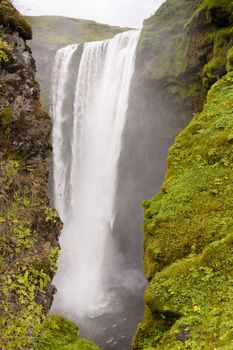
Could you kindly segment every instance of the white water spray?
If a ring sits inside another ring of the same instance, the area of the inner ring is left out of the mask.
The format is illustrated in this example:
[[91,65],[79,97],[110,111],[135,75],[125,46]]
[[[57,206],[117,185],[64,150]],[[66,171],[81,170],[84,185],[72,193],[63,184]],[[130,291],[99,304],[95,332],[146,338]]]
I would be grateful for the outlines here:
[[[115,197],[118,162],[121,150],[122,138],[128,104],[130,85],[134,69],[136,48],[139,36],[139,31],[132,31],[117,35],[113,40],[84,44],[81,61],[74,58],[80,45],[73,45],[58,51],[55,61],[53,76],[52,99],[54,164],[54,185],[55,205],[59,212],[64,224],[60,242],[62,248],[59,263],[59,268],[54,281],[58,291],[52,309],[64,315],[75,315],[79,318],[86,317],[95,317],[107,311],[111,305],[111,296],[105,282],[108,278],[104,264],[109,264],[106,260],[106,241],[111,234],[115,216]],[[69,84],[73,78],[75,63],[77,75],[75,90],[69,97],[70,89]],[[67,109],[67,100],[73,107]]]

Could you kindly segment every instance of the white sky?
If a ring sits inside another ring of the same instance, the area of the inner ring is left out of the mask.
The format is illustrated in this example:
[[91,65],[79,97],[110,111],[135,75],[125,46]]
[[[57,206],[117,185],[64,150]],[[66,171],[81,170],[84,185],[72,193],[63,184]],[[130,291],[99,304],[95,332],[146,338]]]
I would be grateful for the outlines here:
[[14,0],[16,7],[23,13],[29,15],[59,15],[77,18],[89,19],[108,24],[132,27],[141,27],[143,20],[153,14],[156,10],[165,0]]

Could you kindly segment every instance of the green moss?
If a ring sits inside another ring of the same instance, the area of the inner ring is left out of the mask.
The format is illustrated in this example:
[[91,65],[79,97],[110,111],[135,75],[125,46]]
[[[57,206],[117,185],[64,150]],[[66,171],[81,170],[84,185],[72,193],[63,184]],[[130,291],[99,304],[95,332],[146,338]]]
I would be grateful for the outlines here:
[[158,349],[221,349],[232,342],[233,328],[232,318],[233,314],[233,300],[232,296],[233,288],[232,271],[233,259],[232,255],[233,251],[233,236],[231,233],[227,238],[217,241],[205,250],[200,256],[196,256],[177,263],[157,274],[151,283],[149,288],[145,296],[145,300],[153,313],[160,312],[160,315],[166,315],[169,309],[170,315],[176,316],[175,321],[168,330],[164,332],[164,328],[161,329],[161,337],[155,342],[153,338],[153,345],[155,346],[159,343]]
[[201,0],[199,4],[188,23],[188,25],[194,29],[198,29],[198,27],[203,26],[210,25],[208,26],[214,25],[218,27],[227,27],[233,23],[233,6],[231,1],[227,0]]
[[46,221],[46,213],[51,210],[46,207],[44,184],[45,186],[46,162],[42,163],[40,168],[27,167],[21,159],[10,159],[0,161],[1,184],[0,197],[0,272],[1,276],[0,285],[0,328],[4,331],[0,339],[0,347],[9,350],[25,350],[34,347],[40,335],[44,313],[48,309],[46,292],[54,272],[54,261],[52,265],[49,259],[56,259],[56,241],[52,244],[40,236],[42,230],[46,228],[48,236],[53,231],[59,230],[60,224],[58,217],[53,215],[53,221]]
[[231,26],[227,28],[222,28],[217,30],[215,29],[213,33],[210,34],[210,39],[213,44],[213,50],[208,62],[203,69],[203,83],[208,90],[223,74],[225,74],[228,68],[228,61],[229,63],[228,57],[229,49],[233,44],[233,29]]
[[232,140],[233,120],[233,74],[229,73],[212,87],[208,95],[208,101],[202,113],[196,115],[188,126],[177,138],[169,153],[167,175],[160,193],[153,199],[144,203],[145,211],[145,220],[144,224],[145,236],[145,252],[144,265],[147,276],[150,281],[149,287],[145,294],[146,309],[144,322],[140,325],[134,343],[134,349],[213,349],[226,349],[232,347],[232,333],[233,329],[232,318],[232,292],[233,204],[232,200],[233,182],[232,162],[233,146]]
[[149,76],[154,79],[159,80],[166,78],[173,79],[184,72],[187,64],[186,58],[189,41],[189,36],[187,32],[183,31],[183,27],[194,11],[199,1],[186,2],[182,1],[168,0],[155,14],[155,15],[144,21],[144,25],[142,31],[139,43],[138,51],[140,58],[141,64],[143,64],[143,70],[142,74],[145,76]]
[[79,332],[77,326],[61,317],[55,316],[48,316],[45,321],[43,327],[42,334],[38,350],[98,350],[99,348],[91,342],[80,338]]
[[219,26],[228,26],[228,25],[233,23],[233,5],[231,1],[227,0],[205,0],[202,6],[208,10],[208,15],[210,18],[211,22],[218,25]]
[[4,27],[8,27],[14,30],[19,32],[19,33],[25,40],[27,39],[31,39],[32,37],[32,33],[30,25],[28,23],[14,7],[9,0],[0,0],[0,25],[3,25]]
[[233,70],[233,47],[229,49],[227,56],[227,71],[229,72]]
[[233,21],[232,8],[232,2],[228,0],[219,1],[211,0],[180,1],[174,0],[167,0],[153,16],[143,22],[144,23],[138,48],[137,67],[138,80],[144,84],[150,84],[154,88],[157,84],[159,87],[155,94],[161,94],[163,99],[167,98],[168,103],[174,103],[174,109],[178,110],[181,117],[183,113],[186,119],[190,120],[191,115],[195,112],[200,111],[205,100],[208,89],[219,79],[227,73],[227,58],[228,50],[233,46],[233,32],[232,25]]

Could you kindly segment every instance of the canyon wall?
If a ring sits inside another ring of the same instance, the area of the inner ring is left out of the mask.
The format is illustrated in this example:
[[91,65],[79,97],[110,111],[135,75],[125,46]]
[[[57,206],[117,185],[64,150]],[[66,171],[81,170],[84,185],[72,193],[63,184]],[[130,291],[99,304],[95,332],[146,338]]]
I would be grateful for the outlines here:
[[[162,162],[156,163],[150,177],[156,191],[160,190],[156,197],[144,202],[145,217],[144,222],[144,268],[149,284],[145,294],[145,310],[144,321],[139,325],[132,349],[228,349],[232,347],[229,324],[231,316],[230,277],[232,272],[231,243],[231,205],[230,192],[232,171],[231,166],[231,126],[230,119],[232,115],[232,74],[224,75],[232,70],[233,20],[232,2],[228,1],[180,1],[168,0],[151,18],[145,21],[138,52],[138,67],[135,80],[140,92],[138,96],[144,92],[149,102],[150,119],[161,120],[161,128],[148,131],[154,133],[156,141],[167,135],[166,121],[177,131],[192,120],[176,140],[169,152],[168,159],[162,158]],[[164,182],[161,187],[161,178],[157,179],[157,166],[169,166]],[[142,104],[137,96],[134,104],[140,108]],[[192,115],[201,111],[206,102],[203,112]],[[144,105],[146,116],[147,106]]]

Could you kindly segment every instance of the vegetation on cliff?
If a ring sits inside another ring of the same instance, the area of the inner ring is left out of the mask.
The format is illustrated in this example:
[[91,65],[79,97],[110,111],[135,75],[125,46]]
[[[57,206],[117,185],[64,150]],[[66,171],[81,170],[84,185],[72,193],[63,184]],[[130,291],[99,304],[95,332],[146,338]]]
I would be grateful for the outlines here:
[[35,65],[29,49],[22,38],[30,38],[30,27],[8,1],[1,1],[0,6],[1,13],[0,58],[0,277],[0,347],[7,350],[26,349],[33,348],[38,339],[45,313],[49,310],[54,290],[50,283],[55,271],[56,261],[58,253],[57,239],[61,226],[57,213],[49,207],[47,192],[48,169],[47,159],[51,151],[49,140],[51,128],[51,122],[47,114],[42,111],[39,101],[39,88],[34,78],[35,72]]
[[150,283],[145,295],[146,308],[144,321],[139,327],[134,343],[134,349],[217,349],[226,350],[232,348],[233,330],[232,316],[233,292],[232,284],[233,250],[233,238],[232,234],[233,220],[233,207],[232,198],[233,184],[232,159],[233,149],[232,136],[233,124],[232,118],[233,112],[233,73],[229,73],[214,85],[208,94],[208,101],[203,111],[195,116],[189,125],[177,138],[175,144],[171,147],[168,158],[168,172],[160,193],[154,199],[144,202],[145,212],[145,254],[144,263],[145,271]]
[[42,334],[39,345],[38,350],[101,350],[91,342],[80,338],[79,332],[77,326],[61,317],[55,316],[48,316],[46,320],[43,325]]
[[169,152],[167,174],[159,194],[154,198],[144,202],[145,213],[144,230],[144,269],[150,285],[145,294],[145,313],[144,320],[139,326],[133,345],[134,350],[170,349],[179,350],[185,349],[196,350],[214,349],[229,350],[233,348],[232,299],[232,244],[233,210],[231,197],[233,178],[232,172],[233,88],[233,6],[231,1],[199,0],[184,1],[168,0],[157,13],[145,22],[139,46],[138,67],[141,77],[153,90],[155,95],[164,100],[173,110],[174,115],[190,120],[191,114],[203,109],[203,102],[207,102],[202,112],[194,115],[192,121],[178,137]]
[[[188,349],[193,350],[210,349],[229,350],[233,348],[232,293],[233,202],[231,194],[233,190],[232,160],[233,148],[233,28],[233,6],[230,0],[168,0],[157,13],[145,22],[139,46],[137,65],[138,71],[137,76],[141,84],[147,82],[152,93],[175,107],[173,113],[190,117],[193,111],[200,110],[209,88],[208,99],[203,112],[196,114],[186,129],[179,135],[168,156],[168,172],[160,193],[154,199],[144,202],[145,212],[145,247],[144,268],[150,284],[145,294],[145,319],[138,329],[133,346],[135,350],[169,349],[178,350]],[[8,350],[54,349],[67,350],[91,350],[98,349],[91,343],[81,339],[76,326],[60,317],[45,316],[51,305],[54,289],[50,283],[55,271],[58,252],[57,242],[61,224],[58,215],[49,205],[47,193],[48,169],[47,162],[51,152],[50,139],[51,123],[48,115],[42,111],[39,100],[39,87],[35,80],[35,65],[30,52],[23,39],[31,38],[31,29],[7,0],[0,0],[0,205],[0,348]],[[95,40],[106,33],[105,29],[96,34],[97,28],[94,22],[90,40]],[[85,21],[82,21],[81,35],[85,35]],[[51,71],[51,65],[46,67]]]
[[32,39],[32,32],[31,28],[29,24],[14,7],[9,0],[0,0],[0,25],[4,26],[5,28],[9,28],[14,31],[16,31],[20,34],[23,39],[28,40]]
[[226,67],[228,50],[233,46],[233,30],[232,26],[233,20],[232,3],[228,0],[219,1],[211,0],[183,0],[179,1],[175,0],[167,0],[154,15],[144,22],[141,38],[139,44],[137,65],[140,72],[139,79],[148,83],[152,89],[159,84],[158,93],[169,104],[173,103],[172,108],[180,114],[180,117],[188,121],[193,113],[201,110],[206,97],[206,93],[213,83],[227,73]]
[[1,331],[0,346],[8,350],[28,349],[34,346],[39,336],[44,315],[49,310],[53,292],[50,282],[56,267],[56,261],[58,253],[56,242],[60,227],[57,213],[49,208],[48,200],[46,195],[47,173],[46,161],[41,158],[39,164],[30,165],[21,158],[17,152],[9,154],[7,149],[6,156],[2,155],[0,160],[1,178],[0,207],[0,271],[1,275],[0,284],[0,325]]

